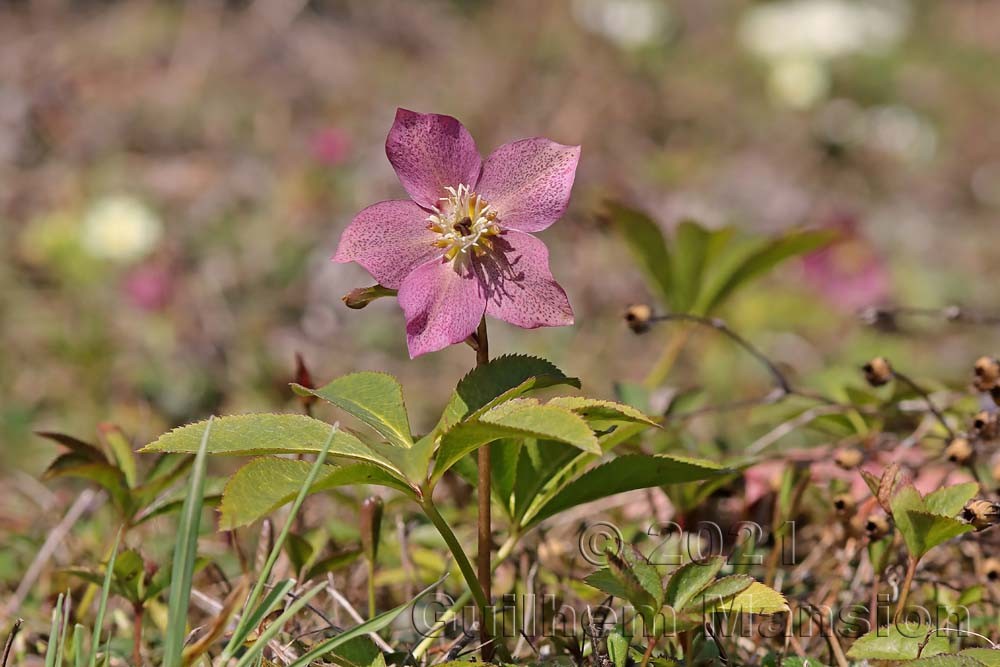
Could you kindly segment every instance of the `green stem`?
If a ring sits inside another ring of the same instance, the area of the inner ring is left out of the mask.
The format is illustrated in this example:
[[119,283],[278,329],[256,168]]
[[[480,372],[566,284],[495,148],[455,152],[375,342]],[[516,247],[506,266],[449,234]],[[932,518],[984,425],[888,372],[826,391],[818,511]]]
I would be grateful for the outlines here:
[[451,553],[455,559],[470,591],[481,611],[485,626],[485,615],[489,610],[489,602],[480,586],[476,571],[466,554],[460,542],[448,524],[440,514],[429,497],[425,497],[421,504],[423,510],[445,541]]
[[655,389],[661,385],[672,368],[679,354],[686,343],[691,333],[691,326],[685,326],[673,334],[656,362],[644,380],[643,385],[648,389]]
[[367,586],[369,619],[375,618],[376,613],[376,601],[375,578],[375,565],[372,559],[368,559],[367,568]]
[[898,623],[902,617],[915,574],[918,563],[918,559],[911,555],[908,560],[906,573],[893,619],[894,623]]
[[[448,610],[443,614],[413,651],[413,657],[418,663],[425,654],[440,636],[445,627],[457,617],[459,613],[468,603],[472,596],[471,588],[460,595]],[[496,553],[496,557],[492,564],[492,569],[496,570],[512,553],[520,537],[518,533],[511,533],[507,540],[500,546]]]

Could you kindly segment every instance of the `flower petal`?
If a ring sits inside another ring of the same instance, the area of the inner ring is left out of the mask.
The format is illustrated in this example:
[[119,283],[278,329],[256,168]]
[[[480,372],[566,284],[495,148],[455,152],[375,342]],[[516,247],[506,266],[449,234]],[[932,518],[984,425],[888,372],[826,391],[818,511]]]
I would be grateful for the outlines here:
[[406,319],[407,344],[411,358],[464,341],[476,330],[485,310],[485,295],[479,278],[470,266],[456,269],[456,263],[435,259],[421,265],[406,277],[399,290],[398,299]]
[[473,139],[464,126],[456,119],[450,116],[435,114],[423,114],[399,108],[386,142],[386,154],[404,188],[413,200],[422,206],[429,208],[437,205],[441,197],[445,196],[445,187],[456,187],[461,184],[474,186],[480,174],[482,161]]
[[358,213],[342,234],[337,251],[333,258],[337,262],[357,262],[372,274],[381,285],[396,290],[405,278],[413,269],[441,253],[441,249],[432,245],[439,235],[427,228],[427,212],[411,201],[385,201],[372,205]]
[[574,318],[572,309],[564,291],[551,275],[548,263],[548,251],[543,242],[528,234],[515,231],[507,231],[494,239],[494,252],[487,258],[481,260],[487,288],[487,314],[520,327],[529,329],[544,326],[563,326],[573,324]]
[[476,189],[498,213],[498,221],[505,228],[528,232],[542,231],[562,216],[567,207],[580,155],[580,147],[562,145],[543,138],[532,138],[506,144],[496,149],[485,161],[482,175]]

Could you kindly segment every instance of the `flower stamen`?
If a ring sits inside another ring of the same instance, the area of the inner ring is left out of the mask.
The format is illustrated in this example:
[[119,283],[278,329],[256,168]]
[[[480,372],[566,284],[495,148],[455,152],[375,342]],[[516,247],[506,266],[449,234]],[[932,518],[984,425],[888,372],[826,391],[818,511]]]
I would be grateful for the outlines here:
[[471,249],[475,256],[482,256],[492,248],[491,237],[498,235],[501,230],[496,220],[497,214],[490,204],[463,183],[456,187],[447,187],[448,196],[440,198],[440,204],[434,207],[434,213],[427,218],[428,229],[440,234],[440,238],[434,241],[434,246],[445,249],[444,258],[450,262],[460,255],[467,255]]

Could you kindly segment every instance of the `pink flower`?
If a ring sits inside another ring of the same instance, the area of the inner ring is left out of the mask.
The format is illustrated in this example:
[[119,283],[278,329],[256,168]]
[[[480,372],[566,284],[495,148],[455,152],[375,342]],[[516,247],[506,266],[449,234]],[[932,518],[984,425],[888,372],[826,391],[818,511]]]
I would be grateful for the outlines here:
[[351,144],[349,135],[344,131],[335,127],[322,130],[313,136],[311,143],[312,154],[320,162],[329,166],[336,166],[342,164],[349,158],[351,151]]
[[864,236],[857,219],[849,215],[838,214],[825,226],[837,232],[839,239],[803,257],[805,280],[835,305],[845,310],[850,311],[882,303],[890,293],[890,277],[884,262],[872,245]]
[[411,358],[461,342],[473,334],[484,313],[524,328],[572,325],[573,313],[565,293],[549,272],[547,247],[531,234],[543,230],[560,218],[567,206],[580,154],[580,146],[565,146],[543,138],[522,139],[499,147],[483,161],[469,132],[453,117],[398,109],[386,143],[386,153],[410,199],[379,202],[361,211],[343,233],[334,261],[359,263],[385,287],[396,289],[406,320],[407,344]]

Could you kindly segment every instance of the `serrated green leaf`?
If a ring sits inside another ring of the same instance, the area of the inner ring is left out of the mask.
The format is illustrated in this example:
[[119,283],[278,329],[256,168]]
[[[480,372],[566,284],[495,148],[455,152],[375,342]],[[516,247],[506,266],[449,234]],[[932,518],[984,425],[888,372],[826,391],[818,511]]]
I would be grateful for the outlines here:
[[[267,457],[255,459],[238,470],[226,484],[221,507],[220,529],[229,530],[252,523],[295,499],[312,466],[311,462],[288,459]],[[343,465],[324,465],[308,493],[315,493],[338,487],[359,484],[372,484],[394,488],[412,496],[412,490],[400,480],[381,468],[365,463],[352,463]]]
[[650,623],[661,607],[662,589],[657,578],[655,582],[648,576],[648,572],[642,573],[647,576],[640,577],[635,565],[635,559],[626,560],[625,556],[630,550],[624,549],[621,556],[609,550],[606,557],[607,568],[611,573],[621,584],[625,592],[624,598]]
[[400,447],[410,447],[413,442],[403,397],[402,387],[394,377],[385,373],[365,371],[351,374],[341,377],[318,389],[309,389],[300,385],[293,385],[294,391],[300,395],[312,395],[332,403],[367,424],[392,443]]
[[608,206],[611,220],[646,276],[653,290],[658,293],[664,303],[673,307],[672,298],[672,259],[663,234],[658,224],[645,213],[616,202],[610,202]]
[[944,654],[933,657],[922,658],[907,663],[907,667],[984,667],[984,663],[970,656],[958,654]]
[[[210,454],[244,456],[251,455],[297,453],[317,453],[330,434],[330,424],[303,415],[287,414],[257,413],[214,418],[213,435],[209,450]],[[394,463],[370,446],[348,432],[338,429],[330,449],[330,456],[356,460],[377,465],[402,478],[403,474]],[[139,451],[146,452],[174,452],[191,453],[197,451],[200,435],[206,422],[202,421],[172,430]]]
[[606,642],[607,644],[608,656],[614,667],[626,667],[629,651],[629,640],[615,630],[608,635]]
[[713,581],[725,563],[725,559],[719,555],[700,561],[694,561],[681,566],[670,576],[665,591],[664,604],[677,612],[681,612],[696,595]]
[[611,401],[572,396],[556,397],[548,401],[547,405],[554,406],[569,410],[590,421],[610,421],[638,423],[654,426],[658,425],[654,420],[631,406]]
[[1000,667],[1000,650],[983,648],[970,648],[959,651],[959,655],[970,657],[978,661],[987,667]]
[[755,581],[751,576],[743,574],[736,574],[717,579],[698,591],[693,599],[686,604],[690,608],[693,602],[697,602],[700,608],[704,608],[708,601],[721,601],[741,593],[751,586]]
[[[957,519],[928,512],[924,500],[912,485],[907,484],[900,487],[890,501],[893,519],[905,542],[908,550],[913,557],[920,559],[931,549],[948,540],[975,529],[971,526]],[[950,499],[945,499],[942,503],[954,502]]]
[[579,388],[579,379],[568,377],[552,363],[544,359],[523,355],[503,355],[470,371],[458,384],[435,430],[442,433],[464,420],[468,419],[509,399],[518,397],[530,391],[557,385],[567,385]]
[[720,600],[713,601],[705,597],[705,613],[712,613],[717,612],[729,614],[737,614],[742,613],[768,615],[788,611],[789,607],[783,595],[762,583],[756,581],[734,596]]
[[608,568],[602,568],[584,577],[584,582],[591,586],[608,594],[623,600],[628,600],[628,590],[624,583]]
[[543,405],[529,399],[513,399],[495,407],[476,418],[457,425],[442,436],[434,468],[432,479],[437,480],[458,461],[469,453],[490,442],[512,437],[545,439],[564,443],[591,453],[601,454],[598,439],[584,420],[576,414],[558,407]]
[[919,657],[931,657],[947,652],[949,645],[948,637],[933,626],[900,623],[877,628],[857,639],[847,653],[848,657],[854,660],[914,660]]
[[123,514],[128,515],[132,514],[133,506],[127,482],[122,471],[110,462],[95,462],[90,458],[72,451],[58,457],[43,474],[42,479],[47,480],[62,478],[73,478],[82,479],[93,482],[108,492],[114,504]]
[[979,494],[979,484],[975,482],[968,482],[938,489],[932,492],[923,498],[924,503],[928,512],[950,517],[954,517],[960,513],[967,502]]
[[571,507],[626,491],[663,485],[697,481],[723,474],[729,471],[709,461],[662,455],[656,456],[633,454],[619,457],[585,473],[565,486],[530,518],[530,524],[534,524]]

